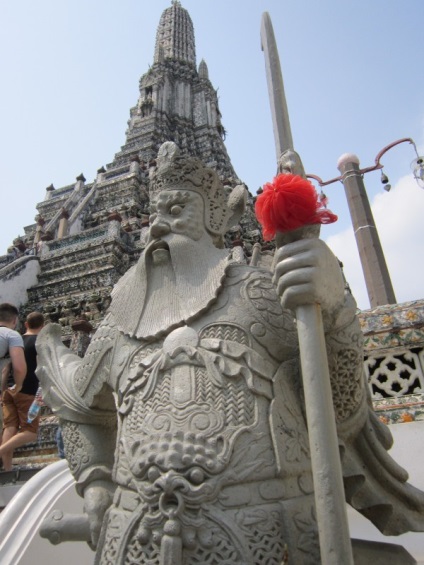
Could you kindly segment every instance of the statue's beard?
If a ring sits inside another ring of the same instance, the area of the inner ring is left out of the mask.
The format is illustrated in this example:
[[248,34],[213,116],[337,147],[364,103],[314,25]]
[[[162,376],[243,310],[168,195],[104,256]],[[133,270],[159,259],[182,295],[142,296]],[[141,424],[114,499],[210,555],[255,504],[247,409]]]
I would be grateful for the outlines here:
[[161,240],[149,243],[139,261],[116,285],[112,294],[111,312],[119,329],[128,335],[142,339],[151,339],[167,333],[174,328],[186,323],[210,306],[218,294],[228,263],[228,250],[218,250],[207,236],[198,241],[194,241],[188,237],[174,234],[170,234]]

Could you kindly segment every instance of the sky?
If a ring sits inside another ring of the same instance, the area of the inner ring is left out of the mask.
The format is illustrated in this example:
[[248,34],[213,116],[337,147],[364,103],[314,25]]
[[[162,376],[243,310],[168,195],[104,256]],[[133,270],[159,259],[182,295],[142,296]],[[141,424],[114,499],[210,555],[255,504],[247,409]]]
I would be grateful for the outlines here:
[[[415,139],[420,154],[424,154],[424,74],[422,70],[422,29],[424,2],[419,0],[182,0],[182,6],[189,11],[195,30],[197,62],[206,61],[211,82],[218,91],[222,122],[227,131],[226,145],[235,170],[253,193],[276,174],[276,157],[260,33],[261,13],[270,12],[280,57],[295,149],[300,154],[307,172],[326,180],[339,176],[337,161],[344,152],[356,153],[362,167],[372,166],[378,152],[392,142],[406,137]],[[124,143],[129,109],[137,103],[139,79],[153,62],[156,31],[162,11],[171,5],[170,0],[36,0],[0,0],[0,42],[2,87],[0,91],[0,176],[1,206],[0,255],[34,220],[37,203],[43,200],[46,187],[52,183],[57,188],[73,183],[80,172],[92,183],[98,168],[109,163]],[[424,237],[424,191],[418,187],[411,174],[410,164],[416,156],[412,144],[403,143],[390,150],[382,159],[393,190],[383,192],[379,172],[367,173],[364,178],[398,303],[424,298],[422,248]],[[338,223],[323,228],[320,233],[344,264],[345,272],[361,309],[370,308],[342,184],[338,181],[325,188],[331,210],[339,216]]]

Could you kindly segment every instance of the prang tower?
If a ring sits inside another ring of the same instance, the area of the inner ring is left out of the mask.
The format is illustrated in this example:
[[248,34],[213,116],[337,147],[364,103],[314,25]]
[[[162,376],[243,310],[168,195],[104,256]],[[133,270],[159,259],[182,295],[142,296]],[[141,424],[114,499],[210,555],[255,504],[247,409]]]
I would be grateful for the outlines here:
[[[42,310],[49,320],[62,323],[65,340],[69,342],[74,331],[95,328],[102,318],[110,302],[110,293],[115,283],[138,258],[144,247],[149,215],[149,170],[156,165],[155,158],[161,143],[174,140],[183,152],[197,157],[217,171],[224,184],[232,187],[241,182],[234,171],[224,143],[225,130],[222,124],[216,90],[210,82],[206,63],[202,60],[197,69],[193,23],[187,11],[176,0],[161,16],[157,32],[153,63],[140,80],[138,102],[130,111],[125,143],[107,166],[99,169],[94,182],[88,183],[82,174],[77,177],[76,182],[60,188],[47,187],[44,200],[37,205],[36,224],[25,227],[25,235],[13,241],[13,252],[0,258],[0,301],[9,301],[19,305],[23,315],[32,310]],[[260,240],[260,233],[252,212],[253,199],[250,195],[248,210],[237,227],[232,229],[226,242],[242,260],[249,260],[254,242]]]
[[118,167],[127,165],[133,156],[137,155],[143,163],[147,163],[156,155],[162,141],[175,141],[182,151],[198,157],[207,165],[215,169],[224,181],[235,182],[236,176],[224,145],[225,131],[222,125],[217,94],[209,79],[207,65],[203,59],[196,69],[196,54],[193,24],[188,13],[178,2],[174,1],[171,7],[165,10],[161,16],[157,32],[153,64],[141,78],[139,87],[140,95],[136,106],[131,108],[126,142],[109,167]]

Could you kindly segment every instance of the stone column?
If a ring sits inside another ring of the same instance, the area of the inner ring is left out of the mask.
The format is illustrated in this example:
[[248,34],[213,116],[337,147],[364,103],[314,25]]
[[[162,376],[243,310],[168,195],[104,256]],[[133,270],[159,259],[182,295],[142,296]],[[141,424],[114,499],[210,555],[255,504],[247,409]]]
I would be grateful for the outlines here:
[[359,165],[359,158],[353,154],[343,154],[336,165],[341,173],[351,217],[356,240],[363,271],[371,308],[387,304],[395,304],[396,300],[389,273],[366,191]]
[[80,175],[76,177],[76,181],[77,181],[74,188],[75,191],[79,191],[83,186],[84,185],[86,180],[83,174],[81,173]]
[[115,211],[110,213],[107,218],[109,223],[108,228],[108,235],[114,237],[119,237],[121,228],[122,217],[119,213]]
[[69,213],[64,209],[62,209],[60,217],[58,230],[57,239],[61,239],[67,235],[68,233],[68,227]]
[[140,160],[138,156],[136,155],[135,155],[131,158],[130,169],[130,173],[137,174],[139,173],[140,169]]
[[51,232],[47,231],[48,232],[45,232],[41,235],[39,244],[37,246],[37,254],[40,256],[45,256],[50,251],[49,249],[48,242],[54,240],[54,238]]
[[36,234],[34,238],[34,242],[37,243],[41,238],[42,233],[45,222],[44,218],[40,215],[38,214],[35,218],[35,219],[37,223],[36,230]]
[[43,234],[43,226],[45,222],[45,220],[39,215],[37,215],[36,218],[37,224],[34,238],[33,245],[36,249],[36,253],[38,254],[38,244],[41,240],[41,238]]

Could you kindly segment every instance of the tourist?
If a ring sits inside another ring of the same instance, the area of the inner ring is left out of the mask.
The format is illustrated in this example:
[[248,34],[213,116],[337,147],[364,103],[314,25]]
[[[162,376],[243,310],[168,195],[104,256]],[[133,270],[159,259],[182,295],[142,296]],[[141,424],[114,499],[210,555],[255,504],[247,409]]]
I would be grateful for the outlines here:
[[[15,329],[18,323],[18,318],[19,314],[18,310],[14,305],[7,303],[2,303],[0,306],[0,364],[1,392],[3,393],[7,386],[7,380],[11,365],[16,374],[18,386],[21,384],[26,372],[26,366],[23,348],[23,341],[21,336]],[[2,411],[0,411],[0,424],[3,417]]]
[[39,415],[31,422],[27,422],[28,411],[35,397],[39,384],[35,371],[37,366],[37,356],[35,344],[37,336],[44,325],[44,316],[39,312],[32,312],[27,317],[25,324],[26,332],[23,336],[24,352],[27,370],[22,385],[18,387],[16,383],[16,374],[12,366],[15,388],[7,388],[3,393],[3,432],[2,443],[0,447],[0,456],[3,461],[3,466],[6,471],[12,470],[13,453],[15,449],[29,443],[34,442],[37,438],[39,422]]
[[[2,394],[7,386],[7,379],[9,371],[9,367],[12,366],[16,376],[17,387],[15,387],[15,392],[21,384],[26,374],[26,365],[23,348],[24,346],[22,337],[15,329],[18,323],[18,318],[19,314],[18,310],[14,305],[7,303],[2,303],[0,306],[0,373],[2,381]],[[2,418],[2,414],[0,414],[0,422]]]

